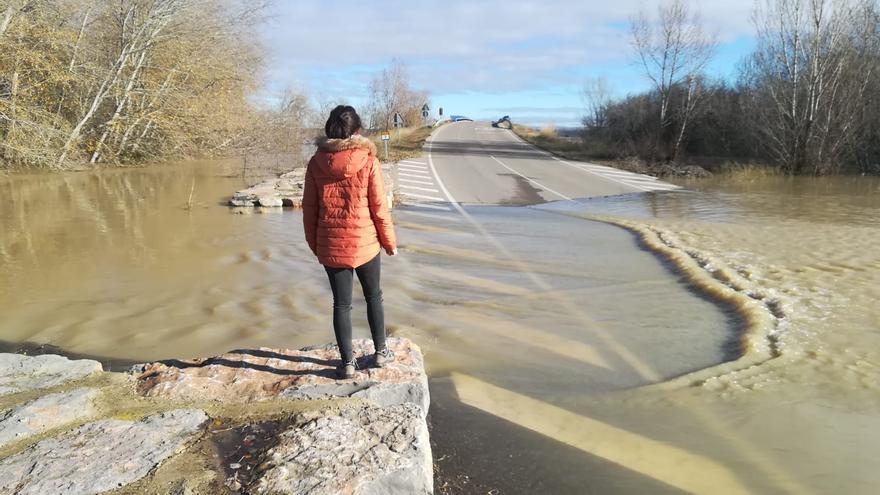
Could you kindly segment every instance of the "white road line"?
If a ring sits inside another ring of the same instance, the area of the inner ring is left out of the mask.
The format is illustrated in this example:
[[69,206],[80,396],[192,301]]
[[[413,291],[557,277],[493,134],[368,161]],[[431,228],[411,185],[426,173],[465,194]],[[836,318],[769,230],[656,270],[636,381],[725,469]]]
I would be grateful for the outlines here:
[[421,167],[406,165],[398,165],[399,170],[410,171],[424,171],[428,170],[427,167]]
[[681,187],[679,186],[668,184],[657,184],[655,185],[648,185],[644,186],[647,187],[649,191],[650,190],[672,190],[681,189]]
[[645,192],[649,191],[649,189],[630,184],[627,184],[617,179],[611,177],[607,177],[596,171],[580,166],[574,164],[564,160],[550,153],[540,149],[522,139],[512,131],[508,131],[508,134],[513,136],[517,140],[527,146],[533,148],[536,152],[549,157],[554,160],[574,168],[600,177],[606,180]]
[[589,169],[604,175],[626,177],[635,177],[639,175],[631,172],[619,170],[609,169]]
[[417,173],[413,172],[398,172],[398,175],[407,177],[418,178],[430,178],[430,174],[426,173],[420,173],[422,172]]
[[490,159],[491,158],[498,163],[508,170],[530,182],[541,188],[550,192],[558,196],[563,199],[567,200],[571,200],[572,198],[567,196],[552,189],[544,185],[537,181],[526,176],[511,168],[498,159],[494,155],[490,155]]
[[617,169],[602,166],[580,165],[581,168],[586,169],[600,175],[615,181],[619,180],[633,187],[644,187],[651,191],[659,186],[665,189],[680,189],[680,186],[675,185],[660,181],[655,177]]
[[637,177],[648,178],[654,180],[658,180],[654,177],[634,172],[602,166],[579,165],[581,168],[588,169],[597,173],[614,176],[627,177]]
[[640,175],[637,174],[629,180],[635,180],[642,181],[648,183],[654,183],[661,182],[658,178],[650,176]]
[[399,182],[406,183],[418,184],[427,185],[434,185],[434,181],[428,181],[409,179],[401,179],[403,178],[399,179],[398,178]]
[[448,207],[443,206],[424,203],[406,203],[407,206],[411,206],[415,207],[433,209],[437,210],[450,211]]
[[414,164],[421,165],[426,165],[426,163],[425,162],[421,162],[408,160],[403,160],[398,163]]
[[410,190],[408,189],[423,191],[430,192],[439,193],[440,191],[436,189],[409,185],[400,185],[401,189],[405,189]]
[[408,197],[411,197],[433,201],[437,201],[441,202],[445,201],[445,199],[441,197],[431,196],[422,194],[406,192],[407,193],[403,193]]
[[657,182],[657,178],[656,177],[652,177],[649,175],[633,174],[629,174],[629,175],[625,177],[629,177],[629,180],[639,180],[647,182]]
[[640,177],[635,177],[628,179],[623,179],[624,181],[629,182],[636,182],[644,186],[650,187],[653,186],[662,186],[666,185],[673,186],[676,184],[670,184],[667,182],[662,182],[655,179],[644,179]]

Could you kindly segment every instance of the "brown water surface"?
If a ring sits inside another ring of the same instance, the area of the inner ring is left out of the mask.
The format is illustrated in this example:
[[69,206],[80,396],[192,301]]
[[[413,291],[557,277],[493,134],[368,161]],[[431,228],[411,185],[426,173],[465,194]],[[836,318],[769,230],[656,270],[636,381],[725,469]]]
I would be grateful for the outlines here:
[[[432,387],[432,437],[442,493],[698,493],[875,493],[880,480],[880,289],[880,183],[873,178],[690,184],[691,192],[635,195],[524,207],[467,207],[466,213],[395,211],[402,254],[383,258],[383,284],[389,333],[415,339],[426,352]],[[301,215],[295,210],[230,210],[223,199],[241,184],[238,162],[182,163],[141,169],[57,174],[14,175],[0,179],[0,236],[0,341],[56,345],[69,352],[125,361],[209,355],[240,347],[295,347],[330,341],[330,295],[325,276],[302,240]],[[356,335],[368,336],[364,307],[355,303]]]

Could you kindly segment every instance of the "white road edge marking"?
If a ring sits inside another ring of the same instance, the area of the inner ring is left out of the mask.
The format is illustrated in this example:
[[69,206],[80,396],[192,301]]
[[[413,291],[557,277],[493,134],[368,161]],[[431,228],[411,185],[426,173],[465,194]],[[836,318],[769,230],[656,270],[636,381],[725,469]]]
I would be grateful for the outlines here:
[[430,174],[426,173],[418,172],[398,172],[398,175],[416,178],[430,178]]
[[430,192],[439,193],[440,191],[436,189],[409,185],[401,184],[400,188],[405,189],[409,189],[423,191]]
[[439,202],[445,201],[445,199],[440,197],[432,196],[422,194],[408,192],[404,193],[407,197],[411,197],[433,201],[441,201]]
[[518,141],[538,153],[548,156],[554,160],[574,168],[600,177],[606,180],[610,181],[645,192],[651,191],[649,189],[631,184],[627,184],[619,180],[606,176],[601,173],[569,162],[561,159],[550,153],[540,149],[522,139],[511,130],[507,130],[509,136],[513,136]]
[[492,159],[505,168],[515,174],[543,189],[552,193],[556,195],[565,200],[572,200],[572,198],[567,196],[552,189],[544,185],[539,182],[524,175],[503,163],[502,161],[498,159],[493,155],[489,155],[491,159]]
[[636,185],[643,186],[650,190],[674,190],[679,189],[682,187],[674,185],[662,183],[658,184],[653,184],[635,183],[631,185]]
[[398,178],[399,182],[403,182],[415,184],[430,185],[434,185],[434,181],[425,181],[410,179],[399,179]]

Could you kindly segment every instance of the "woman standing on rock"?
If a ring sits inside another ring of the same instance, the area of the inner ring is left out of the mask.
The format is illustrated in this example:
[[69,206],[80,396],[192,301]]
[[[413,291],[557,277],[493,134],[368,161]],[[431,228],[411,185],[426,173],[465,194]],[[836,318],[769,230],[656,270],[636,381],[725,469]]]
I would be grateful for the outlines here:
[[367,315],[375,350],[375,365],[381,367],[394,358],[386,344],[382,291],[380,287],[380,252],[383,248],[389,256],[397,255],[396,238],[385,194],[382,172],[375,145],[368,139],[359,134],[362,127],[361,120],[353,107],[340,105],[333,109],[325,125],[326,137],[317,141],[318,150],[308,163],[304,186],[303,207],[304,230],[307,243],[327,272],[333,296],[333,326],[342,361],[337,374],[342,378],[353,378],[357,366],[352,347],[351,305],[354,271],[361,284],[367,305]]

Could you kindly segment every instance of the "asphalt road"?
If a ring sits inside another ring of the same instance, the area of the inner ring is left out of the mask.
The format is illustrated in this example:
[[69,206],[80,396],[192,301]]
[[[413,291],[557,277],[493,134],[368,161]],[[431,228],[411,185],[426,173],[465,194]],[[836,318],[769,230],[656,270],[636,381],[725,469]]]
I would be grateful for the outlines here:
[[511,205],[526,205],[558,200],[677,189],[678,187],[651,177],[593,164],[559,159],[523,141],[511,131],[492,127],[488,122],[458,122],[445,125],[437,129],[427,143],[425,154],[420,158],[399,163],[400,191],[406,204],[444,210],[443,203]]

